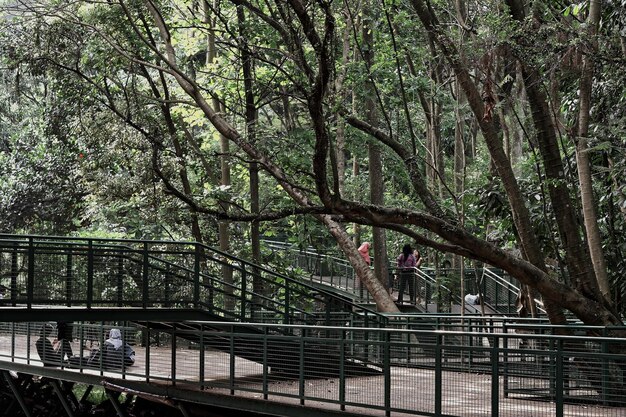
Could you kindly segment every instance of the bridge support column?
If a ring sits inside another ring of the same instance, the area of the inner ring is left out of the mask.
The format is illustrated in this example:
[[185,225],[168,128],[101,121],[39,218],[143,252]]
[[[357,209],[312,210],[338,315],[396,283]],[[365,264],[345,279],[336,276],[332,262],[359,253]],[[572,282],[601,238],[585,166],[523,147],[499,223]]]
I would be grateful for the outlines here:
[[118,416],[119,417],[127,417],[127,416],[124,410],[118,400],[118,396],[114,395],[110,390],[105,390],[107,396],[111,403],[115,409]]
[[32,414],[28,408],[26,402],[25,402],[21,392],[15,384],[13,378],[8,371],[2,371],[3,375],[16,400],[17,400],[23,412],[26,417],[32,417]]
[[190,417],[190,415],[187,410],[183,403],[179,403],[177,406],[177,407],[183,416],[184,417]]
[[67,399],[66,395],[61,388],[57,380],[51,380],[50,384],[57,395],[58,398],[62,405],[65,410],[68,417],[74,417],[74,411],[68,402]]

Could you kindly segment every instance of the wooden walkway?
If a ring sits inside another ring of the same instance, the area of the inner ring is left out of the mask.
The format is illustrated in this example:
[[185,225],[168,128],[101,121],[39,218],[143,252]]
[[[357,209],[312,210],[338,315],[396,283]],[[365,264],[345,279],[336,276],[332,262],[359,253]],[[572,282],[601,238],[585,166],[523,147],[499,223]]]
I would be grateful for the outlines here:
[[[267,377],[264,391],[263,365],[236,357],[233,365],[229,354],[218,351],[208,351],[204,353],[203,376],[200,371],[201,354],[198,350],[182,348],[175,351],[175,363],[170,347],[149,347],[149,367],[145,366],[148,358],[145,348],[135,346],[136,363],[124,371],[100,371],[96,369],[64,369],[69,372],[108,378],[123,378],[128,381],[144,382],[148,379],[151,383],[170,386],[175,378],[177,389],[185,389],[197,392],[202,391],[203,395],[229,395],[234,388],[236,397],[241,399],[262,400],[286,404],[299,405],[302,388],[306,398],[303,406],[317,409],[339,411],[340,380],[336,378],[306,379],[301,387],[298,380]],[[442,405],[441,414],[451,416],[484,417],[491,416],[491,375],[465,372],[443,372],[441,381]],[[393,416],[399,416],[435,413],[436,372],[428,369],[392,367],[390,371],[391,379],[391,404]],[[345,411],[354,414],[372,416],[384,416],[384,376],[348,377],[345,383]],[[499,417],[551,417],[555,415],[555,403],[517,398],[505,398],[502,389],[504,381],[500,379]],[[581,404],[573,405],[566,403],[564,415],[568,417],[626,417],[626,408],[615,408]],[[15,340],[14,362],[41,367],[36,351],[34,337],[28,345],[25,335]],[[10,367],[12,342],[10,336],[0,336],[0,358],[5,368]],[[75,355],[81,348],[74,342]],[[235,370],[234,378],[230,374],[232,365]],[[408,413],[401,410],[413,410]]]

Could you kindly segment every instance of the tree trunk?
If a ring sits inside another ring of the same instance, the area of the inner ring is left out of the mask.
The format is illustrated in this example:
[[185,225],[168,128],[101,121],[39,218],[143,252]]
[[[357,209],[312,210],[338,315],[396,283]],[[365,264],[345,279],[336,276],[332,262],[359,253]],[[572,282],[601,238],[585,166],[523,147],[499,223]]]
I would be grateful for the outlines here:
[[[370,141],[368,145],[369,161],[369,172],[370,200],[372,204],[384,206],[384,190],[382,160],[380,145],[374,141]],[[380,282],[386,287],[388,287],[387,255],[386,242],[386,232],[384,228],[374,227],[373,234],[374,273]],[[363,41],[363,58],[367,68],[372,68],[374,61],[374,29],[372,25],[372,11],[369,3],[366,2],[363,13],[364,18],[362,31]],[[365,112],[365,118],[372,126],[376,126],[378,122],[378,118],[375,98],[375,88],[371,79],[366,83],[365,90],[364,104]]]
[[[541,89],[541,79],[536,69],[529,67],[522,62],[522,70],[540,151],[542,157],[547,183],[548,191],[554,212],[560,237],[565,250],[566,260],[571,281],[582,293],[597,301],[603,301],[592,269],[589,255],[581,239],[578,224],[564,176],[564,169],[548,102],[545,94]],[[513,18],[521,22],[525,19],[522,6],[515,0],[507,0]]]
[[[455,131],[454,154],[454,192],[458,211],[459,222],[462,226],[464,223],[464,198],[463,198],[465,182],[465,162],[464,119],[460,109],[465,102],[465,98],[459,83],[454,81],[454,94],[456,98],[454,109],[455,113]],[[456,16],[462,27],[466,27],[467,10],[464,0],[455,0]],[[458,255],[453,257],[452,268],[460,270],[461,282],[461,295],[463,299],[465,293],[464,284],[464,259]],[[462,29],[459,41],[462,48],[468,33]],[[464,305],[461,310],[464,314]]]
[[[248,36],[245,29],[245,13],[243,8],[239,5],[237,12],[239,27],[241,60],[244,83],[246,136],[248,142],[254,143],[256,139],[258,112],[253,91],[252,57],[248,49]],[[260,213],[259,190],[259,170],[258,163],[254,160],[249,163],[250,212],[257,215]],[[255,265],[261,265],[260,231],[258,219],[250,221],[250,235],[252,260]],[[260,276],[260,270],[253,271],[252,288],[255,295],[252,300],[252,310],[253,317],[257,310],[261,310],[264,292],[263,281]]]
[[580,102],[578,132],[578,136],[576,144],[576,154],[585,230],[587,234],[587,241],[593,266],[600,291],[606,300],[611,300],[611,297],[604,254],[602,247],[602,240],[599,228],[594,195],[592,186],[593,182],[591,172],[587,139],[590,115],[592,82],[593,84],[594,62],[593,53],[597,48],[596,36],[601,14],[601,0],[591,0],[588,19],[588,35],[592,50],[583,57],[583,65],[580,83]]
[[[221,132],[219,136],[220,148],[221,185],[227,189],[231,184],[229,158],[230,151],[229,146],[229,140]],[[213,64],[217,56],[217,52],[215,42],[214,21],[210,16],[210,7],[207,0],[204,1],[205,18],[205,23],[209,24],[210,28],[207,41],[207,65]],[[233,269],[227,264],[222,266],[222,278],[225,284],[224,291],[226,296],[224,305],[226,310],[230,310],[234,309]],[[230,253],[230,241],[229,220],[220,220],[218,224],[219,247],[223,252]],[[213,108],[219,113],[222,109],[218,98],[214,95],[213,100]],[[222,201],[220,205],[222,212],[227,213],[229,208],[229,201]]]
[[[456,98],[455,109],[455,136],[454,159],[454,189],[455,197],[461,206],[458,215],[460,220],[460,224],[464,224],[463,220],[464,212],[463,199],[465,180],[465,154],[464,131],[464,123],[460,108],[464,99],[459,84],[455,83]],[[457,269],[463,266],[463,258],[456,255],[453,259],[453,268]],[[463,287],[461,293],[464,294]],[[463,276],[463,270],[460,275]]]
[[[345,146],[345,120],[337,115],[336,137],[335,150],[336,155],[338,190],[340,195],[344,196],[346,163]],[[336,93],[339,98],[340,104],[337,108],[341,108],[348,95],[344,90],[344,83],[350,58],[350,34],[351,28],[347,24],[342,37],[342,69],[338,75],[335,85]],[[344,10],[344,15],[348,14]],[[345,20],[348,21],[347,15]]]

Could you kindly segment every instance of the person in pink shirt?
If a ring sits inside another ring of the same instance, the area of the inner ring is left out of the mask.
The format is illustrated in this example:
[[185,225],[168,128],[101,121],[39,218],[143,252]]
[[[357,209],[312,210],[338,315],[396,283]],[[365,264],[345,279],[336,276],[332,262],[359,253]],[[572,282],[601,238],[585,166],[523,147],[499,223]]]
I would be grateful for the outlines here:
[[[358,251],[361,256],[365,262],[368,266],[368,268],[371,264],[371,259],[369,254],[370,246],[371,246],[369,242],[364,242],[359,246]],[[356,284],[359,291],[360,297],[363,298],[364,294],[364,290],[363,285],[359,278],[357,276],[356,280]]]
[[371,246],[369,242],[364,242],[359,246],[358,251],[367,265],[370,266],[371,264],[371,259],[369,254],[370,246]]

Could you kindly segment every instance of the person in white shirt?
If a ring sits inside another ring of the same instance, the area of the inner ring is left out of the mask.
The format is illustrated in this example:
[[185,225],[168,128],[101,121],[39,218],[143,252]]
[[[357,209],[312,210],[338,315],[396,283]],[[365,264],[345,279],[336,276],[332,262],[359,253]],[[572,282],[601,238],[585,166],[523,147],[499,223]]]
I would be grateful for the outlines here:
[[480,298],[481,297],[477,294],[475,295],[471,294],[467,294],[464,298],[465,299],[465,303],[469,305],[478,305],[481,303]]

